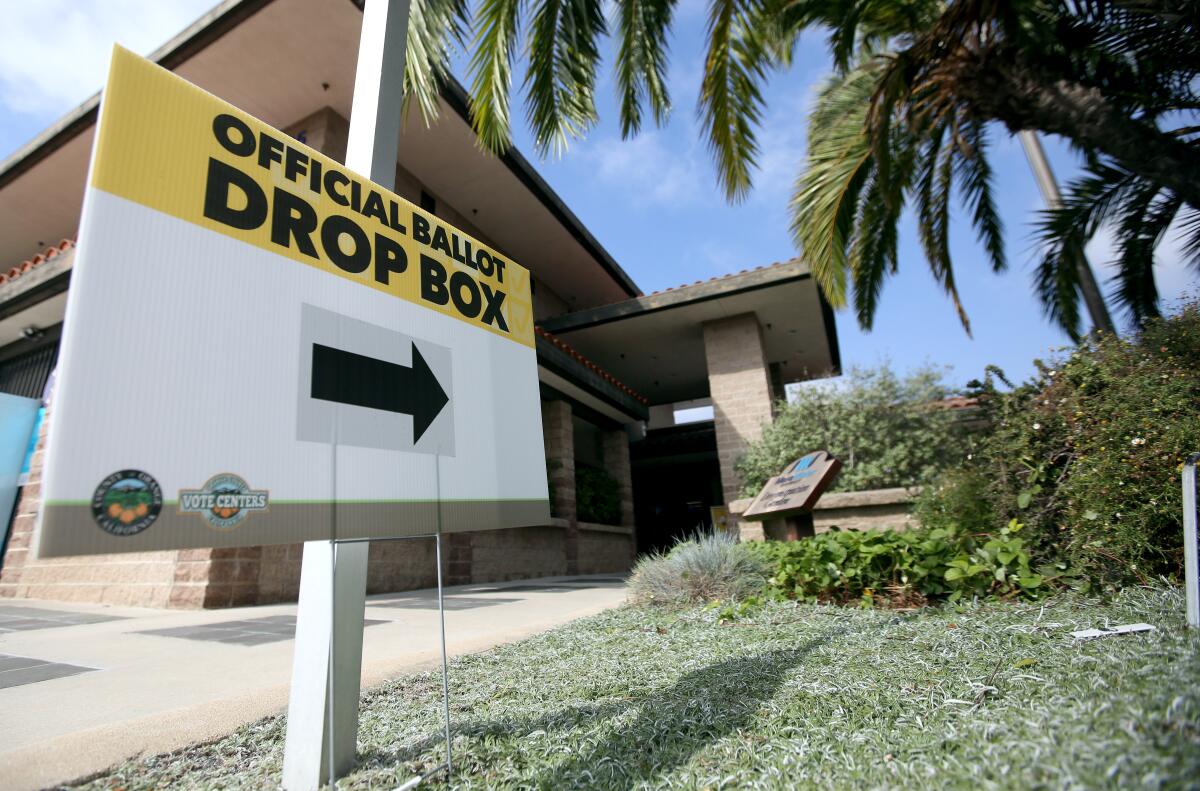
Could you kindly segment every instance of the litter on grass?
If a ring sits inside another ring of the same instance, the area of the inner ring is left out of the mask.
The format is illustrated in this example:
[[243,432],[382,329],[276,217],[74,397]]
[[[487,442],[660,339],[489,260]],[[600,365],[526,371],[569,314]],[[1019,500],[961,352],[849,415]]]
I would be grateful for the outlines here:
[[1121,625],[1104,629],[1088,629],[1071,632],[1070,635],[1078,639],[1088,639],[1142,632],[1154,631],[1156,627],[1152,625],[1144,623]]

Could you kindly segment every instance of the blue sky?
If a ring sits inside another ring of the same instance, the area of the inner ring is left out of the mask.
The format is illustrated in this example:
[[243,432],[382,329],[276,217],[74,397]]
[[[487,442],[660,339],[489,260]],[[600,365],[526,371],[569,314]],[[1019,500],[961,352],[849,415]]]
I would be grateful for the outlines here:
[[[698,0],[682,0],[677,13],[669,82],[675,109],[666,128],[649,128],[633,141],[620,140],[610,57],[606,58],[598,94],[601,123],[560,158],[539,161],[524,123],[523,107],[514,107],[516,143],[600,241],[647,292],[787,259],[796,254],[788,230],[787,200],[804,155],[806,115],[830,61],[822,40],[813,37],[801,43],[793,69],[773,75],[766,94],[767,112],[760,134],[762,154],[753,194],[737,206],[726,203],[717,189],[712,163],[696,120],[695,106],[703,60],[705,5]],[[992,133],[995,193],[1005,225],[1010,271],[992,275],[961,211],[952,228],[952,246],[962,298],[972,322],[974,338],[965,335],[950,304],[929,275],[910,220],[902,225],[899,274],[886,284],[873,332],[862,333],[849,311],[836,315],[844,365],[871,365],[887,360],[900,372],[926,362],[950,367],[949,381],[959,385],[980,374],[986,364],[997,364],[1019,379],[1032,372],[1032,360],[1069,340],[1044,320],[1032,294],[1030,273],[1035,252],[1029,231],[1042,202],[1017,140],[998,128]],[[209,8],[214,0],[41,0],[37,3],[6,3],[6,24],[0,35],[0,158],[7,156],[102,85],[113,40],[143,54],[152,51]],[[1167,307],[1186,291],[1196,293],[1194,277],[1184,268],[1177,241],[1169,238],[1160,250],[1156,276]],[[1077,159],[1056,139],[1043,140],[1061,183],[1077,171]],[[1102,235],[1088,249],[1098,276],[1105,281],[1110,242]],[[460,62],[455,68],[463,82],[468,80]]]

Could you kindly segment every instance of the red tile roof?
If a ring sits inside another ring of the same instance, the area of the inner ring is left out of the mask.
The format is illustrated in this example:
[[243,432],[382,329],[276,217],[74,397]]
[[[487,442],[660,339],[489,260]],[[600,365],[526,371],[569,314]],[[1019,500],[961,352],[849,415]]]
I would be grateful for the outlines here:
[[979,399],[975,397],[959,396],[952,396],[933,403],[935,407],[950,409],[965,409],[975,407],[979,405]]
[[585,357],[569,345],[551,333],[539,326],[535,326],[535,333],[542,337],[565,352],[577,361],[597,374],[620,390],[624,392],[643,404],[649,405],[649,400],[617,379],[605,370]]
[[27,260],[5,272],[0,274],[0,284],[10,282],[36,267],[51,260],[73,248],[75,244],[74,240],[64,239],[56,245],[48,248],[41,253]]
[[698,280],[693,283],[670,287],[654,291],[644,296],[652,296],[669,292],[706,283],[711,283],[746,274],[750,272],[780,267],[794,263],[800,260],[797,256],[783,261],[779,261],[769,264],[740,270],[740,271],[712,277],[705,280]]

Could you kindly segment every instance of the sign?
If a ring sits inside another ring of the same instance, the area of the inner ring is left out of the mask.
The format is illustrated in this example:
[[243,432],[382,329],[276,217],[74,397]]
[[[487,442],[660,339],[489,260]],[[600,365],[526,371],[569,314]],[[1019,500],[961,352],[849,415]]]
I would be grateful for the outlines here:
[[816,451],[802,457],[791,464],[779,475],[770,479],[743,515],[743,519],[758,520],[769,518],[781,518],[796,514],[811,512],[817,501],[842,467],[842,463],[824,451]]
[[102,102],[67,310],[44,488],[38,555],[51,556],[399,536],[544,524],[549,520],[529,272],[492,247],[155,65],[117,47]]
[[734,524],[730,521],[728,508],[723,505],[710,507],[710,517],[714,532],[734,532]]
[[10,527],[19,488],[27,483],[30,460],[35,451],[42,412],[40,400],[22,397],[6,393],[0,393],[0,516],[4,521],[0,531],[0,550],[7,541],[7,531]]

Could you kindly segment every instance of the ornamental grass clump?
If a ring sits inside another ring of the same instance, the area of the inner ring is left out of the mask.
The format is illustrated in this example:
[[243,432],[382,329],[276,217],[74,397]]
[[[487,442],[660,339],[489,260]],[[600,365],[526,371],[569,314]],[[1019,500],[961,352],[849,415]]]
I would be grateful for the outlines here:
[[732,537],[725,533],[700,534],[677,544],[666,554],[658,553],[642,558],[634,568],[629,583],[632,601],[638,605],[683,606],[696,603],[743,599],[763,591],[767,575],[767,565],[749,552]]

